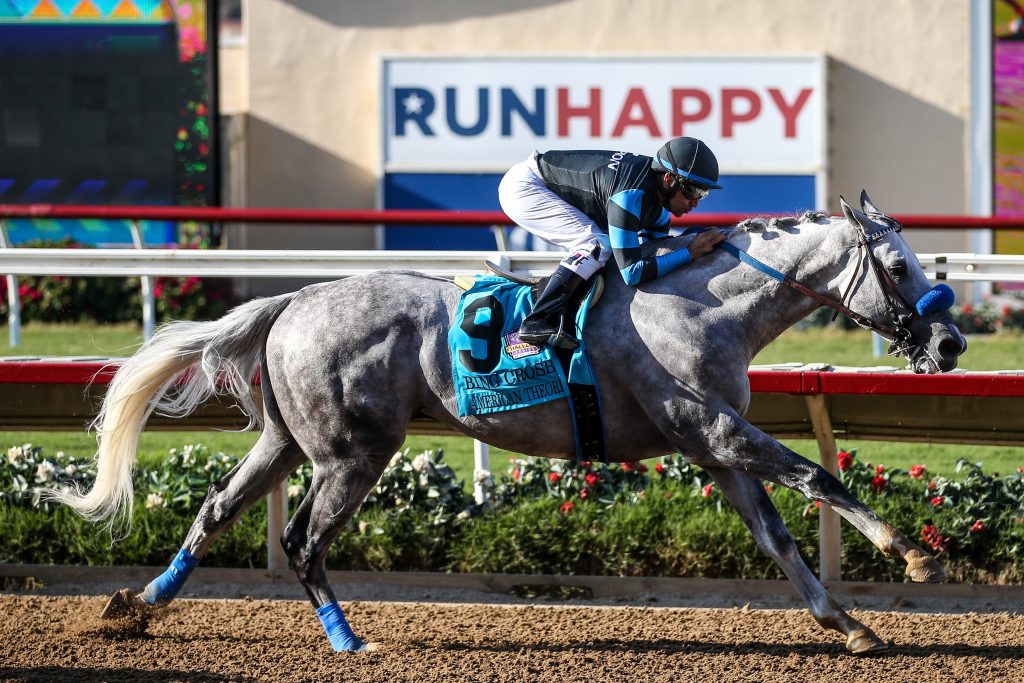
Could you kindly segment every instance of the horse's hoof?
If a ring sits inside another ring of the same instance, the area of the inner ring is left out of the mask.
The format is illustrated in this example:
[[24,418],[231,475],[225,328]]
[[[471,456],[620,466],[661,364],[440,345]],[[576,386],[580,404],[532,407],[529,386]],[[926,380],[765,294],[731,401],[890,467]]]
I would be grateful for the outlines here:
[[874,634],[871,630],[864,628],[851,632],[848,636],[846,644],[847,651],[852,654],[859,655],[872,654],[882,652],[888,649],[888,645]]
[[145,610],[148,606],[137,596],[129,589],[125,588],[118,591],[112,595],[103,609],[100,615],[100,619],[120,619],[137,614]]
[[942,566],[932,557],[921,551],[912,550],[907,553],[905,558],[907,565],[905,573],[913,582],[932,583],[944,582],[948,577]]

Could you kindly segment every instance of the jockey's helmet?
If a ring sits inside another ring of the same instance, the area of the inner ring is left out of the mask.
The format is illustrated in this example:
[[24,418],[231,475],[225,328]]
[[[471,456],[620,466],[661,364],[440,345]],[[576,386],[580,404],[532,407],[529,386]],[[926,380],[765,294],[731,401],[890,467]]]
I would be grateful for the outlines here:
[[652,160],[651,166],[654,171],[671,173],[681,181],[695,185],[706,190],[722,188],[717,182],[719,177],[718,163],[714,154],[701,140],[690,137],[678,137],[670,140],[663,145]]

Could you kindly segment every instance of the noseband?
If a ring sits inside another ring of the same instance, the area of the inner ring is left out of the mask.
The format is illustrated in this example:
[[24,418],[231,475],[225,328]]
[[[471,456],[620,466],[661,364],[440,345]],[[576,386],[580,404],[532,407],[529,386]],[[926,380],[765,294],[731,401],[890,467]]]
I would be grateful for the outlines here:
[[839,303],[845,305],[852,292],[864,262],[869,264],[885,303],[891,325],[882,325],[861,316],[866,322],[856,321],[891,341],[888,353],[895,356],[902,355],[912,358],[921,352],[921,346],[913,342],[909,326],[917,318],[946,310],[952,306],[954,299],[953,289],[944,284],[936,285],[919,299],[915,304],[911,304],[901,293],[890,275],[872,251],[871,245],[888,235],[901,232],[903,227],[897,220],[882,214],[872,214],[870,218],[886,223],[887,227],[869,234],[864,227],[857,223],[862,238],[857,242],[858,256],[857,267]]

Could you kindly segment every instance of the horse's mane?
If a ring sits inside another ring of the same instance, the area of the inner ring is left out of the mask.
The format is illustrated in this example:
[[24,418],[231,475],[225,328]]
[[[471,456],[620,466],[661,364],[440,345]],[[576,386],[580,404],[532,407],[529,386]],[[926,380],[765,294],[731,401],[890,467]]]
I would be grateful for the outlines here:
[[[809,210],[798,216],[774,217],[754,217],[746,219],[734,226],[733,230],[740,232],[756,232],[783,231],[801,224],[810,223],[822,224],[828,222],[830,214],[826,211],[820,210]],[[656,240],[648,241],[641,246],[641,257],[660,255],[674,250],[692,239],[692,235],[685,235]]]
[[735,226],[734,230],[746,232],[777,230],[782,230],[806,223],[823,223],[829,220],[829,212],[820,210],[809,210],[799,216],[777,217],[754,217],[746,219]]

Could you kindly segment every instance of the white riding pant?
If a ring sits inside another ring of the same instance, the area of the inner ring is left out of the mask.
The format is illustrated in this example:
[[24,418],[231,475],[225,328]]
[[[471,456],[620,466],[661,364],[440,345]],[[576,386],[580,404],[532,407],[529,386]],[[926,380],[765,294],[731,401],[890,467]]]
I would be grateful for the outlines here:
[[606,264],[612,253],[609,237],[602,233],[590,217],[561,198],[546,185],[541,176],[537,161],[540,152],[534,151],[526,160],[511,167],[499,184],[498,192],[501,208],[512,220],[532,234],[547,242],[567,250],[571,253],[560,264],[587,280]]

